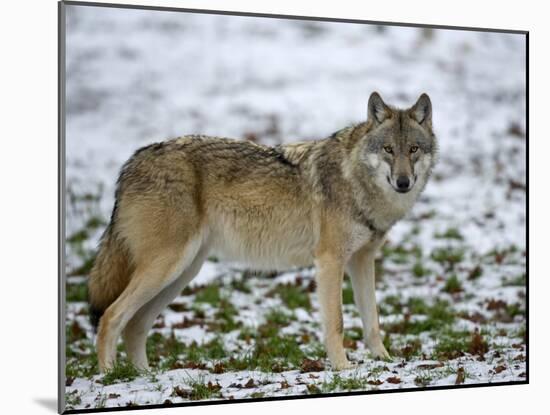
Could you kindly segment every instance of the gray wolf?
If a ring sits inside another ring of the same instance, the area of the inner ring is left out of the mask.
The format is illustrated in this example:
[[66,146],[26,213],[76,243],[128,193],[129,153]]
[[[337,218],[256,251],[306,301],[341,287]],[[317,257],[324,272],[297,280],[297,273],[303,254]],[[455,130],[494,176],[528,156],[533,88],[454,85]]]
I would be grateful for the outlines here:
[[340,130],[325,139],[271,147],[244,141],[203,136],[187,136],[149,145],[138,150],[122,167],[118,181],[112,218],[101,239],[98,254],[89,278],[89,302],[94,323],[98,323],[97,348],[100,371],[113,368],[116,358],[116,342],[121,334],[130,359],[136,367],[146,369],[148,365],[145,349],[147,335],[156,318],[198,272],[209,253],[214,252],[221,257],[244,263],[257,270],[276,270],[315,265],[317,289],[322,319],[324,343],[333,369],[340,370],[350,367],[343,345],[342,284],[345,271],[350,275],[356,304],[362,319],[365,343],[375,358],[389,358],[380,336],[375,294],[374,259],[390,228],[408,213],[425,186],[436,159],[437,146],[432,127],[432,106],[428,95],[422,94],[411,108],[401,110],[387,105],[375,91],[368,100],[367,121]]

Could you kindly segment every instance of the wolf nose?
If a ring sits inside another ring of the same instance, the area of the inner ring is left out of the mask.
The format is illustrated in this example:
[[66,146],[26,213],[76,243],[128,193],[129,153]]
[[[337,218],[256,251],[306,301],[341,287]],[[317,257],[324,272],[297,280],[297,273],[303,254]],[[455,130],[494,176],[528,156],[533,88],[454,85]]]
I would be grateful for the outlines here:
[[399,176],[396,182],[398,189],[403,190],[405,190],[409,188],[409,186],[410,182],[408,177],[406,176]]

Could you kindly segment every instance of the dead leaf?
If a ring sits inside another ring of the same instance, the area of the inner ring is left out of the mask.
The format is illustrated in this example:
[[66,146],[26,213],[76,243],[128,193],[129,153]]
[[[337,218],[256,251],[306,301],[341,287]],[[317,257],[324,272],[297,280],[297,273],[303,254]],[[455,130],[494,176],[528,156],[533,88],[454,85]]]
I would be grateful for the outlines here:
[[206,365],[207,364],[198,362],[200,363],[190,361],[184,364],[183,363],[183,368],[192,369],[199,369],[203,370],[206,369]]
[[394,384],[398,384],[401,383],[401,379],[397,376],[393,376],[386,379],[386,382]]
[[207,385],[207,388],[211,391],[217,392],[217,391],[221,390],[221,385],[219,383],[213,384],[210,380]]
[[488,300],[486,308],[488,309],[486,310],[492,311],[501,309],[505,309],[507,307],[507,303],[506,302],[502,300],[497,300],[491,299],[489,300]]
[[357,350],[357,341],[349,338],[344,338],[343,344],[345,348],[355,350]]
[[214,366],[212,370],[212,372],[216,374],[220,374],[225,373],[226,370],[222,362],[217,362]]
[[511,122],[508,128],[507,132],[508,134],[516,137],[521,138],[525,137],[525,133],[519,123],[515,122]]
[[504,365],[500,365],[494,368],[495,373],[497,373],[497,374],[502,372],[503,371],[507,369],[508,368]]
[[308,384],[307,387],[308,392],[311,393],[319,393],[321,392],[319,388],[314,384]]
[[421,364],[415,367],[418,369],[425,370],[429,370],[442,367],[445,365],[441,362],[436,362],[438,363],[425,364]]
[[457,371],[457,376],[455,381],[455,385],[463,384],[465,380],[465,372],[463,367],[459,367]]
[[472,335],[469,347],[468,352],[473,355],[478,355],[482,357],[488,352],[489,348],[487,343],[477,329],[476,329]]
[[186,399],[189,398],[190,394],[190,391],[184,389],[178,386],[177,386],[173,389],[172,394],[172,396],[175,396]]
[[302,373],[309,372],[317,372],[322,371],[326,368],[322,360],[318,359],[319,360],[304,359],[302,363],[300,368]]

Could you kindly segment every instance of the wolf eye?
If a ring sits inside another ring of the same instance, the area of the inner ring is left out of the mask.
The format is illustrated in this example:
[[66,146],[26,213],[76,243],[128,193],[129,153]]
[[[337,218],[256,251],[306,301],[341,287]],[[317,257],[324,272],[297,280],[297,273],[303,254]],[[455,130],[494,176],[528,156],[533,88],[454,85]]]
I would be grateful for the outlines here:
[[393,150],[391,146],[387,145],[389,146],[384,146],[384,149],[387,153],[392,154],[393,154]]
[[417,146],[411,146],[410,149],[410,153],[414,153],[417,152],[417,151],[419,147]]

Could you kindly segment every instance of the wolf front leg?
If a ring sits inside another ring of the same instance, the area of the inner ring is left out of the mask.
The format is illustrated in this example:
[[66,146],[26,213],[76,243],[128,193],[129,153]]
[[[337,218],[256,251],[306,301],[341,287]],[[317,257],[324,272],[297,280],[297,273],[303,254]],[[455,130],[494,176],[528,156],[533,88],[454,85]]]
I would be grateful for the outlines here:
[[342,260],[333,255],[325,254],[317,257],[316,263],[317,291],[319,300],[324,336],[324,341],[328,357],[334,369],[338,370],[349,369],[351,365],[346,356],[343,344],[342,292],[342,283],[344,272],[344,265]]
[[364,339],[367,346],[375,358],[385,359],[389,359],[390,357],[382,342],[379,330],[379,322],[376,302],[375,289],[375,254],[381,243],[378,241],[365,246],[354,254],[348,262],[347,267],[351,278],[355,302],[359,310],[363,325]]

